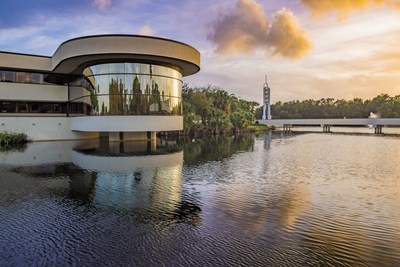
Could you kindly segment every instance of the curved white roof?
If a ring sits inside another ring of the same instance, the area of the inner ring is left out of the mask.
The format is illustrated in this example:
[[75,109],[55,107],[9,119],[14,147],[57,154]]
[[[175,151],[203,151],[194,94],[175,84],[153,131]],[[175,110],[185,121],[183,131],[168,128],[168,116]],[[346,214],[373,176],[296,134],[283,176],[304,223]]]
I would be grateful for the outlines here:
[[146,36],[132,35],[95,35],[77,38],[66,41],[60,45],[52,57],[40,56],[5,52],[0,52],[0,67],[19,69],[36,70],[53,71],[59,73],[66,73],[81,74],[83,69],[91,65],[107,63],[122,62],[136,62],[163,65],[179,68],[182,72],[183,76],[194,74],[200,70],[200,54],[195,48],[183,43],[167,39]]

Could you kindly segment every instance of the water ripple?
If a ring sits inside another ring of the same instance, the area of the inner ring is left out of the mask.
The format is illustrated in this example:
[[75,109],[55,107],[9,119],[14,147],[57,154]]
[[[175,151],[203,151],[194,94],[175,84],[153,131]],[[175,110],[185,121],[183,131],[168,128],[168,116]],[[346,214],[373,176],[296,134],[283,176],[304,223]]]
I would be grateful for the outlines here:
[[[0,166],[0,266],[235,266],[400,266],[400,214],[399,193],[400,165],[393,158],[400,156],[399,139],[362,136],[309,134],[295,135],[274,137],[223,141],[212,141],[213,148],[202,147],[185,156],[185,163],[163,161],[159,166],[140,166],[132,157],[132,165],[124,166],[124,170],[98,168],[95,164],[86,169],[69,162],[31,166]],[[206,154],[201,160],[201,153]]]

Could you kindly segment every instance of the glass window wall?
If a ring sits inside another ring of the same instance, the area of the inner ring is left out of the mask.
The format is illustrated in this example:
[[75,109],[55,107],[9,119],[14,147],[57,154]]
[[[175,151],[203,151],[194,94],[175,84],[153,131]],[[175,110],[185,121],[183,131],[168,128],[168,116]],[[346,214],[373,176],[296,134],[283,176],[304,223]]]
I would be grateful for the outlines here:
[[[83,72],[87,81],[91,82],[94,90],[90,90],[90,95],[83,95],[72,100],[72,102],[79,101],[92,104],[92,115],[182,115],[181,95],[182,85],[182,74],[178,70],[163,66],[138,63],[113,63],[111,64],[102,64],[89,67]],[[77,81],[72,87],[77,85]]]
[[16,111],[16,103],[12,101],[4,101],[0,102],[0,112],[5,113],[15,113]]
[[3,82],[15,82],[15,72],[9,71],[0,71],[0,81]]
[[86,103],[80,102],[71,103],[68,105],[64,102],[40,102],[18,101],[0,101],[0,113],[25,113],[31,115],[35,113],[44,113],[67,114],[67,106],[69,106],[69,114],[73,116],[76,115],[92,115],[92,106]]
[[[30,72],[12,71],[4,70],[0,70],[0,82],[26,83],[33,84],[49,84],[66,85],[68,80],[72,79],[73,76],[62,74],[56,74],[42,73]],[[47,79],[45,82],[45,77]]]

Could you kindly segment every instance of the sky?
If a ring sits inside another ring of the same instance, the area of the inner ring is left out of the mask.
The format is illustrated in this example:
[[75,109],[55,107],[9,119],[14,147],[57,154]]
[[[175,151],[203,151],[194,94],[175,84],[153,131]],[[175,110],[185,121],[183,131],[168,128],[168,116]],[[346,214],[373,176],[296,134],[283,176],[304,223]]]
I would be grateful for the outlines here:
[[400,0],[206,0],[20,0],[2,0],[0,12],[0,51],[23,53],[52,56],[61,42],[80,36],[102,34],[137,34],[161,37],[184,42],[196,48],[201,54],[201,72],[183,79],[192,87],[209,85],[219,87],[242,99],[262,102],[262,88],[267,74],[272,102],[324,98],[347,99],[359,98],[368,99],[384,93],[394,96],[400,94]]

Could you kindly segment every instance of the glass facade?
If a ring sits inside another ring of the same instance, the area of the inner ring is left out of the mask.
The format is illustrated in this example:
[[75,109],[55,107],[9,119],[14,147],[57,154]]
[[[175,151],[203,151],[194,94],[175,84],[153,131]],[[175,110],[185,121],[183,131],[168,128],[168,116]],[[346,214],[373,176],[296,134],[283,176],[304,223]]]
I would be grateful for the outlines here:
[[5,113],[63,113],[74,116],[79,115],[182,115],[182,101],[181,97],[182,87],[182,74],[180,70],[175,68],[151,64],[137,63],[110,63],[96,65],[86,68],[80,76],[76,75],[0,70],[0,82],[9,83],[42,84],[62,85],[69,90],[69,101],[62,103],[53,103],[21,101],[0,100],[0,112]]
[[52,84],[51,82],[47,82],[46,83],[45,78],[52,75],[53,74],[47,74],[31,72],[12,71],[6,70],[0,70],[0,82],[24,83],[35,84]]
[[86,68],[83,73],[85,77],[75,82],[70,85],[71,95],[76,95],[77,88],[86,88],[88,92],[72,99],[71,102],[79,102],[90,103],[92,107],[92,115],[182,115],[182,109],[181,95],[182,87],[182,76],[181,71],[170,67],[149,64],[137,63],[112,63],[96,65]]
[[47,102],[25,101],[8,101],[0,100],[0,113],[26,113],[30,114],[41,113],[62,114],[66,114],[68,108],[71,114],[90,115],[91,113],[91,106],[87,104],[83,103],[74,103],[68,104],[64,102]]
[[[90,104],[82,102],[72,103],[68,103],[67,98],[65,102],[49,102],[31,101],[5,100],[0,98],[0,113],[23,113],[29,115],[40,113],[68,114],[70,113],[76,115],[90,115],[92,112],[92,108]],[[66,89],[70,81],[77,79],[82,76],[63,74],[30,72],[5,70],[0,70],[0,82],[9,83],[35,84],[52,85],[61,85]],[[87,90],[90,90],[90,83],[85,80],[85,82],[78,85]]]
[[4,70],[0,70],[0,82],[13,83],[37,84],[52,85],[66,85],[71,82],[81,77],[81,75],[62,74],[54,73],[50,73],[28,72],[16,71]]

